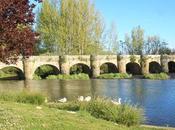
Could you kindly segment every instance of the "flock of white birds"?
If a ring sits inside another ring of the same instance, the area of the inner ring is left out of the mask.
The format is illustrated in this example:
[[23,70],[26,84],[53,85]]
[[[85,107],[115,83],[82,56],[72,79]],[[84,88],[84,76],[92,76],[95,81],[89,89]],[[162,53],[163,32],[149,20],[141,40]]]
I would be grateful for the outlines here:
[[[83,102],[83,101],[87,102],[91,101],[92,97],[91,99],[91,96],[83,97],[85,96],[79,96],[77,99],[78,101]],[[114,100],[111,100],[112,103],[116,105],[120,105],[121,103],[121,98],[118,98],[118,101]],[[67,102],[67,98],[65,97],[63,98],[58,100],[58,102],[62,103],[66,103]]]

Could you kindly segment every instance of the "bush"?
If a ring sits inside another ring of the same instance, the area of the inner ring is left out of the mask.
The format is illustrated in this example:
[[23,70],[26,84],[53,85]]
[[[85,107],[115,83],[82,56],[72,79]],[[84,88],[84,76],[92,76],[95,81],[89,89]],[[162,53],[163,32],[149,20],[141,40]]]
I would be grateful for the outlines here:
[[46,77],[46,79],[50,80],[53,79],[51,80],[57,79],[57,75],[48,75],[50,76]]
[[139,109],[136,107],[125,104],[123,105],[115,105],[108,100],[102,99],[97,99],[95,100],[94,100],[87,105],[87,111],[93,116],[97,118],[101,118],[105,120],[116,122],[116,123],[121,124],[128,126],[139,125],[143,120],[143,115],[141,109]]
[[165,73],[161,73],[159,74],[144,74],[144,78],[148,79],[157,80],[164,80],[169,79],[169,76]]
[[100,79],[127,79],[132,77],[133,76],[126,73],[110,73],[108,74],[102,74],[96,78]]
[[128,105],[127,104],[121,105],[115,105],[109,100],[101,98],[93,99],[93,100],[89,102],[77,102],[59,103],[52,103],[47,105],[52,108],[57,108],[63,110],[73,111],[77,111],[81,110],[86,111],[96,118],[105,119],[103,120],[111,121],[116,123],[121,124],[128,126],[138,125],[142,122],[144,118],[143,117],[142,110],[134,106]]
[[75,80],[88,80],[89,78],[90,77],[86,74],[82,73],[79,74],[67,75],[62,74],[64,75],[61,74],[57,75],[50,75],[45,79],[54,79],[67,80],[72,80],[70,79]]
[[5,101],[11,101],[20,103],[24,103],[35,104],[39,105],[43,104],[45,100],[44,96],[38,93],[31,93],[23,92],[19,93],[7,92],[2,92],[4,93],[0,93],[0,100]]
[[39,76],[35,74],[33,76],[34,81],[35,80],[40,80],[43,79]]

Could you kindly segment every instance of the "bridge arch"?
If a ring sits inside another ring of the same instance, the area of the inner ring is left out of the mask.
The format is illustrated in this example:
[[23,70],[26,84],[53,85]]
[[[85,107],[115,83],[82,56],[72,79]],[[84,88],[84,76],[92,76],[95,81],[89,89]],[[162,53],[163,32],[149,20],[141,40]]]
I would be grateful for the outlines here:
[[103,63],[100,67],[100,74],[109,73],[118,73],[119,72],[118,68],[114,63],[110,62],[107,62]]
[[140,75],[141,73],[141,67],[138,63],[134,62],[130,62],[126,64],[126,72],[129,74],[136,75]]
[[71,64],[70,70],[70,74],[76,74],[83,73],[87,74],[91,77],[92,76],[92,72],[90,67],[86,64],[82,63],[77,63],[72,65]]
[[149,63],[149,73],[161,73],[162,72],[162,68],[160,64],[158,62],[154,61],[153,61]]
[[168,61],[168,67],[169,73],[175,73],[175,62],[174,61],[170,61],[169,63]]
[[21,68],[14,66],[5,66],[7,67],[2,67],[0,70],[0,76],[2,73],[2,79],[9,79],[14,80],[12,79],[19,80],[23,80],[25,78],[23,70],[21,70]]
[[41,65],[35,68],[37,69],[34,70],[34,74],[32,75],[36,75],[39,76],[43,79],[47,78],[47,76],[52,75],[57,75],[61,72],[60,71],[57,67],[57,66],[50,64],[43,64]]

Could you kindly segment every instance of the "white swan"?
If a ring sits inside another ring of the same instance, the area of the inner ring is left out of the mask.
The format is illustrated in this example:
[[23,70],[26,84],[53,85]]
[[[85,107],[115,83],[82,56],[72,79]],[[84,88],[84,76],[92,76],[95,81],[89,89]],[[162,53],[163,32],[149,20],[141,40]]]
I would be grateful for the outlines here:
[[91,101],[91,96],[87,96],[87,98],[86,96],[84,100],[87,102]]
[[121,105],[121,98],[118,98],[118,101],[111,100],[112,103],[116,105]]
[[59,100],[58,101],[62,103],[63,103],[67,102],[67,98],[63,97],[65,98],[63,98]]
[[83,96],[79,96],[78,99],[78,101],[83,102],[84,101],[84,97]]

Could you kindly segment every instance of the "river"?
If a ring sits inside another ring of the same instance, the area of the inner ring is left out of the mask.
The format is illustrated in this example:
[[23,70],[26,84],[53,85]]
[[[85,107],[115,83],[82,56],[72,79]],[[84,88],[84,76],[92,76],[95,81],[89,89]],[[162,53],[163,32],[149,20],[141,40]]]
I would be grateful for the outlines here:
[[52,101],[57,100],[63,97],[67,97],[69,101],[70,100],[75,100],[79,96],[104,96],[109,98],[114,99],[122,98],[122,102],[125,102],[136,105],[144,109],[146,119],[145,124],[153,125],[168,126],[175,127],[175,80],[150,80],[136,79],[134,80],[66,80],[68,81],[62,80],[47,80],[15,81],[0,81],[0,91],[23,91],[40,92],[46,94]]

